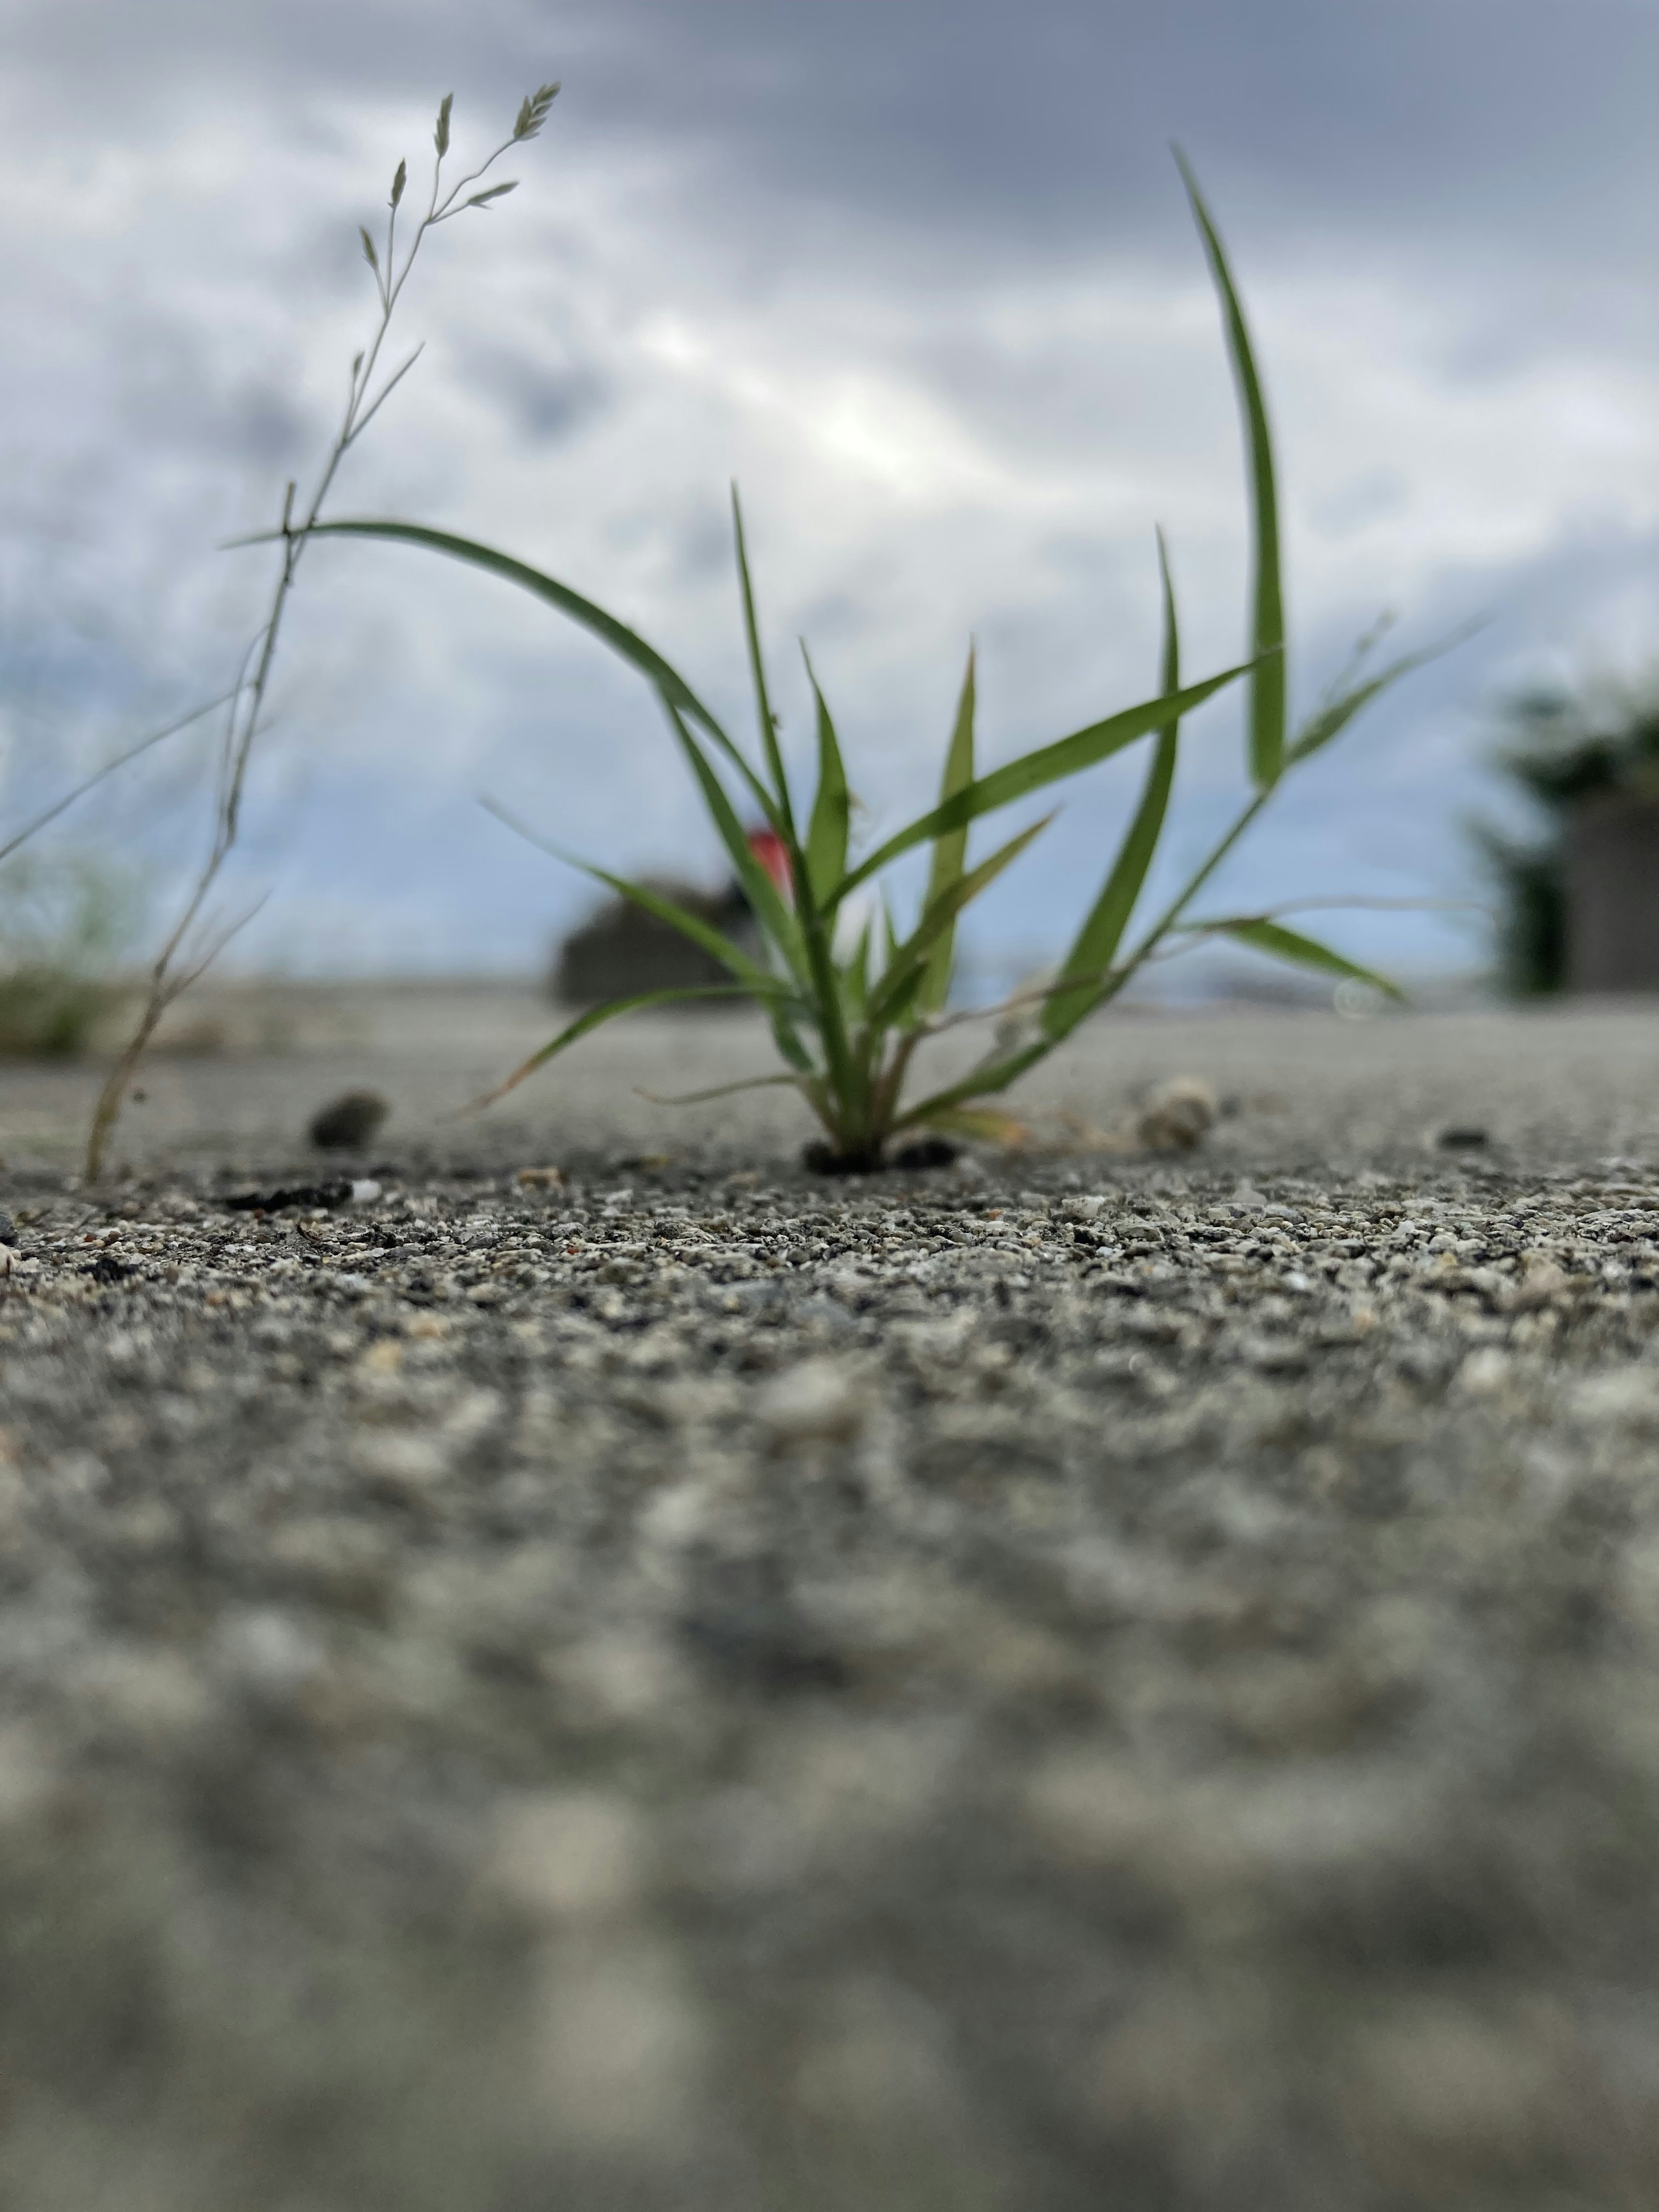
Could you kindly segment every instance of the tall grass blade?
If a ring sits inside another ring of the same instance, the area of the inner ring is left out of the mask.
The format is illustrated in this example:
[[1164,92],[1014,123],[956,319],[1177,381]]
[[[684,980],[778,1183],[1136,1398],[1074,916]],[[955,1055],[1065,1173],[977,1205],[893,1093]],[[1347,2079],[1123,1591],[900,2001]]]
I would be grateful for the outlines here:
[[1099,763],[1151,731],[1183,715],[1248,672],[1254,664],[1245,662],[1167,697],[1153,698],[1031,752],[975,781],[890,838],[843,878],[833,896],[836,903],[902,853],[945,831],[957,829],[1034,791]]
[[791,860],[799,875],[802,857],[794,836],[792,804],[777,735],[777,720],[772,709],[765,672],[739,497],[735,483],[730,489],[735,547],[745,634],[763,752],[781,816],[780,829],[789,848]]
[[[1104,888],[1061,966],[1060,981],[1079,981],[1078,989],[1052,994],[1045,1001],[1040,1024],[1045,1034],[1057,1043],[1098,1003],[1105,988],[1099,980],[1109,969],[1137,903],[1161,836],[1176,771],[1180,726],[1178,718],[1160,729],[1138,807]],[[1160,679],[1166,696],[1179,690],[1179,629],[1166,546],[1161,530],[1157,534],[1164,627]]]
[[[947,802],[972,783],[975,766],[975,723],[976,702],[975,653],[971,646],[940,787],[940,803]],[[940,1012],[946,1002],[953,974],[955,945],[953,921],[934,947],[915,1002],[918,1012],[927,1017]],[[965,866],[968,830],[966,824],[935,838],[925,913],[961,878]]]
[[817,781],[805,847],[806,872],[812,896],[820,907],[845,872],[850,828],[851,799],[835,725],[804,645],[801,650],[815,700],[818,768]]
[[1257,664],[1251,676],[1249,709],[1249,769],[1257,788],[1268,789],[1278,781],[1285,764],[1288,688],[1277,495],[1272,440],[1264,398],[1245,320],[1223,244],[1191,168],[1178,148],[1174,153],[1199,228],[1223,310],[1224,328],[1243,418],[1253,511],[1254,568],[1252,652]]

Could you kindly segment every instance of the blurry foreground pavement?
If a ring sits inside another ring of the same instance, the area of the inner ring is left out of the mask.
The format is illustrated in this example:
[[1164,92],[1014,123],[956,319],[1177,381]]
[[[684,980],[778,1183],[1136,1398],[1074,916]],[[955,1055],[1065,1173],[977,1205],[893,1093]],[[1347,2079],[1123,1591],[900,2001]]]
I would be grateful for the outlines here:
[[[273,1057],[156,1063],[127,1130],[134,1175],[91,1199],[65,1180],[90,1075],[2,1070],[0,1352],[0,2206],[47,2212],[1645,2212],[1659,2194],[1659,1024],[1643,1011],[1364,1023],[1267,1015],[1100,1024],[1027,1100],[1079,1126],[1116,1123],[1142,1079],[1203,1075],[1234,1103],[1203,1152],[1169,1161],[1063,1148],[921,1175],[825,1184],[794,1167],[803,1123],[776,1091],[677,1115],[635,1096],[765,1069],[763,1030],[693,1020],[603,1034],[482,1121],[439,1121],[545,1031],[534,1004],[467,993],[380,1034]],[[367,1084],[394,1104],[373,1158],[381,1194],[335,1212],[229,1212],[223,1192],[318,1174],[298,1132],[330,1095]]]

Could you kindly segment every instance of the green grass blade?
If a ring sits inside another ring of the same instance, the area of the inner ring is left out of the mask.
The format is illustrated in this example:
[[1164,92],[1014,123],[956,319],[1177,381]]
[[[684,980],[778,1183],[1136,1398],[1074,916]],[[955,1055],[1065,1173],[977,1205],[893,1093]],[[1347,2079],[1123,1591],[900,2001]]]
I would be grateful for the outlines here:
[[[940,787],[940,803],[948,802],[974,781],[976,692],[975,654],[971,646]],[[961,878],[965,866],[969,829],[965,826],[944,833],[934,840],[929,884],[923,909],[925,913]],[[915,1003],[924,1016],[941,1012],[947,1000],[954,969],[954,921],[935,945]]]
[[843,988],[850,1017],[854,1022],[862,1019],[866,1009],[869,994],[869,974],[872,917],[866,917],[850,955],[842,966]]
[[747,986],[733,984],[659,990],[635,994],[586,1011],[528,1059],[499,1085],[473,1102],[467,1111],[488,1108],[591,1030],[623,1015],[651,1006],[708,1000],[744,998],[750,995]]
[[1308,937],[1264,918],[1242,918],[1201,923],[1196,926],[1207,933],[1226,935],[1243,944],[1279,959],[1346,979],[1361,981],[1403,1004],[1405,994],[1388,979]]
[[[1177,717],[1161,728],[1139,804],[1107,882],[1061,966],[1060,981],[1078,981],[1078,989],[1050,994],[1044,1004],[1040,1024],[1045,1034],[1057,1042],[1069,1033],[1097,1003],[1103,992],[1099,979],[1109,970],[1135,907],[1162,834],[1176,766],[1180,724]],[[1165,696],[1180,690],[1178,621],[1165,544],[1159,530],[1158,544],[1164,629],[1160,675]]]
[[482,804],[507,826],[552,856],[597,880],[696,943],[728,969],[746,988],[763,999],[796,996],[794,986],[776,976],[709,922],[647,886],[615,874],[566,853],[541,836],[498,804],[486,798]]
[[1247,672],[1253,664],[1244,663],[1166,697],[1156,697],[1036,750],[975,781],[896,834],[843,878],[829,903],[836,903],[899,854],[944,832],[956,830],[1032,792],[1095,765],[1139,738],[1190,711]]
[[814,898],[820,905],[845,872],[850,825],[851,799],[835,726],[804,644],[801,650],[816,703],[818,776],[805,847],[806,872]]
[[482,568],[529,592],[563,612],[608,645],[703,730],[738,769],[769,824],[787,837],[786,825],[775,799],[721,726],[677,671],[638,635],[592,602],[525,563],[474,541],[419,526],[379,520],[349,520],[313,525],[309,535],[342,535],[412,544]]
[[763,930],[799,982],[805,983],[808,973],[799,927],[796,917],[751,850],[747,836],[725,790],[679,708],[665,696],[664,703],[672,726],[696,777],[706,806],[721,839],[738,879]]
[[1373,677],[1316,712],[1297,734],[1287,752],[1287,762],[1298,764],[1324,747],[1379,694],[1406,675],[1438,658],[1470,636],[1476,625],[1468,625],[1430,647],[1395,659]]
[[780,1073],[769,1076],[746,1079],[684,1094],[659,1094],[636,1086],[636,1094],[653,1103],[680,1106],[707,1103],[762,1088],[787,1086],[800,1090],[804,1081],[799,1075]]
[[1243,311],[1223,245],[1188,163],[1177,148],[1176,157],[1193,210],[1223,310],[1224,326],[1244,425],[1253,510],[1254,568],[1252,653],[1257,663],[1251,678],[1249,708],[1249,767],[1253,782],[1264,790],[1277,781],[1285,764],[1288,689],[1276,482],[1271,434],[1261,386]]
[[892,1123],[890,1133],[927,1123],[939,1115],[976,1097],[995,1095],[1008,1087],[1024,1072],[1054,1049],[1054,1041],[1044,1039],[1025,1046],[1000,1060],[986,1063],[948,1087],[932,1095],[900,1114]]
[[789,848],[792,863],[799,874],[803,857],[796,841],[790,795],[777,735],[777,720],[771,706],[765,673],[739,498],[735,483],[731,493],[735,547],[745,633],[762,746],[777,804],[779,817],[777,826]]
[[927,969],[931,952],[953,927],[958,915],[1010,866],[1054,818],[1052,813],[1022,831],[967,874],[950,884],[929,903],[912,936],[895,950],[890,965],[868,1001],[867,1021],[872,1029],[878,1029],[906,1014]]

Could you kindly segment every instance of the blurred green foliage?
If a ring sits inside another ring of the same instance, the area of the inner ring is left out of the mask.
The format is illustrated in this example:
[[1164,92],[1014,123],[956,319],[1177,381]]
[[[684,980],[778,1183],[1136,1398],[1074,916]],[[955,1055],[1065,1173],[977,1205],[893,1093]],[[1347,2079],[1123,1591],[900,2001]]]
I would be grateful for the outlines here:
[[0,867],[0,1054],[14,1056],[69,1057],[86,1049],[99,1023],[117,1006],[124,994],[123,969],[143,927],[144,901],[137,875],[99,854],[30,852],[16,854]]
[[1659,798],[1659,668],[1632,681],[1596,676],[1577,686],[1535,687],[1512,695],[1499,708],[1504,734],[1492,753],[1492,765],[1530,801],[1538,825],[1530,836],[1507,831],[1483,820],[1469,825],[1475,848],[1498,896],[1497,945],[1498,975],[1506,991],[1516,996],[1547,995],[1565,989],[1566,979],[1565,834],[1572,809],[1587,799],[1613,792]]

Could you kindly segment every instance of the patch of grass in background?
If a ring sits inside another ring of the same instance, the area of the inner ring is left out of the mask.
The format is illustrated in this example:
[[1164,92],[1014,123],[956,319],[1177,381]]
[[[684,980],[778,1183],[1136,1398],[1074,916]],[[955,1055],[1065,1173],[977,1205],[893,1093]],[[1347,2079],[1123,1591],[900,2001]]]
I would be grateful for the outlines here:
[[[975,669],[970,654],[935,805],[852,863],[849,785],[834,719],[807,660],[817,721],[817,781],[809,798],[793,790],[778,740],[739,508],[732,500],[738,582],[757,724],[757,753],[743,750],[675,669],[634,631],[566,585],[479,543],[406,523],[358,520],[310,525],[311,532],[413,544],[483,568],[528,590],[599,637],[652,684],[757,921],[763,958],[648,886],[574,860],[573,864],[706,949],[733,979],[729,986],[641,993],[593,1008],[569,1024],[490,1095],[496,1098],[603,1023],[639,1008],[714,995],[751,1000],[766,1012],[785,1069],[759,1081],[796,1087],[823,1127],[823,1165],[856,1170],[880,1166],[889,1141],[908,1131],[1000,1137],[1018,1128],[994,1100],[1153,959],[1199,937],[1225,936],[1271,956],[1399,994],[1379,977],[1281,921],[1285,905],[1255,914],[1192,918],[1191,906],[1291,770],[1323,750],[1379,692],[1427,656],[1412,655],[1362,678],[1364,652],[1307,722],[1291,732],[1275,465],[1261,382],[1225,251],[1185,161],[1181,167],[1218,300],[1243,422],[1254,522],[1249,659],[1194,684],[1182,683],[1176,598],[1161,536],[1163,646],[1159,694],[984,774],[975,760]],[[958,917],[1042,832],[1039,821],[969,866],[967,835],[974,821],[1075,775],[1146,736],[1155,739],[1140,797],[1100,889],[1052,983],[995,1012],[1024,1018],[1012,1036],[1006,1021],[988,1052],[967,1075],[917,1098],[906,1090],[918,1045],[963,1016],[947,1014]],[[1239,679],[1248,683],[1246,755],[1251,793],[1234,822],[1171,902],[1133,939],[1129,930],[1163,833],[1174,782],[1182,715]],[[854,897],[903,854],[926,845],[932,859],[927,892],[910,927],[902,928],[884,891],[877,911],[851,927]],[[764,823],[758,840],[739,807]]]
[[89,853],[17,854],[0,866],[0,1055],[68,1058],[85,1051],[99,1025],[118,1008],[127,988],[121,969],[142,929],[147,902],[137,873],[122,870],[106,856]]

